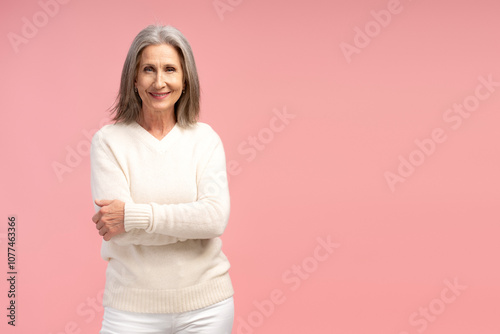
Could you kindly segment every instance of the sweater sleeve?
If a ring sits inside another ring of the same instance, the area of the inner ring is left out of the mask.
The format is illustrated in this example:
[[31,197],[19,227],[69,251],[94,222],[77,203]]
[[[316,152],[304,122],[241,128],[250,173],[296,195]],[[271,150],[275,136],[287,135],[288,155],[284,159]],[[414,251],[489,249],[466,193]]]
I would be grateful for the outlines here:
[[[114,200],[116,199],[124,202],[126,207],[134,203],[131,197],[128,181],[125,174],[107,147],[103,143],[102,138],[102,130],[96,133],[92,139],[90,159],[91,163],[91,187],[93,200],[99,199]],[[145,230],[135,229],[113,237],[110,241],[119,245],[164,245],[174,243],[180,241],[184,241],[170,235],[154,233],[147,233]],[[94,203],[94,207],[96,212],[101,208]]]
[[197,189],[198,193],[197,200],[189,203],[165,204],[150,203],[146,204],[136,204],[129,202],[125,205],[125,231],[141,230],[150,233],[155,233],[167,235],[182,239],[208,239],[220,236],[224,231],[228,222],[230,209],[230,202],[224,149],[220,139],[217,135],[211,149],[204,152],[203,157],[200,161],[199,173],[197,179]]

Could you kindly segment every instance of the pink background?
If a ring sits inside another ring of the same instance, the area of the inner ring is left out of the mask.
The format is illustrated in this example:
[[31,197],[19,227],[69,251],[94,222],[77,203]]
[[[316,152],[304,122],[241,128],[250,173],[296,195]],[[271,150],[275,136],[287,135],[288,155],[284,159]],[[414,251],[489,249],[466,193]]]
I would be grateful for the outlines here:
[[[0,6],[1,88],[1,218],[0,238],[2,277],[6,274],[7,216],[18,215],[18,271],[17,327],[6,326],[7,280],[1,279],[1,333],[98,333],[103,309],[99,303],[104,283],[105,262],[99,256],[101,241],[90,218],[93,214],[89,176],[88,137],[109,118],[106,110],[114,101],[124,57],[133,38],[144,26],[156,22],[174,25],[186,35],[194,50],[202,87],[202,121],[210,124],[222,137],[228,161],[240,166],[229,174],[232,206],[230,223],[223,237],[224,251],[232,263],[231,274],[235,289],[236,316],[233,333],[435,334],[500,334],[500,289],[498,200],[500,193],[500,131],[500,86],[478,88],[483,98],[459,127],[445,118],[453,104],[474,103],[480,76],[500,83],[499,2],[494,0],[414,1],[310,1],[218,0],[228,9],[219,15],[212,0],[194,1],[40,1],[53,4],[44,11],[38,1],[4,0]],[[401,158],[419,165],[391,190],[384,173],[397,173]],[[294,115],[277,131],[269,130],[277,111]],[[317,240],[329,237],[340,245],[330,254],[324,252]],[[244,152],[254,135],[261,143],[253,160]],[[436,127],[446,138],[445,142],[429,144]],[[357,53],[345,56],[340,46],[358,47]],[[428,156],[418,150],[416,139],[428,144]],[[68,171],[58,177],[52,165],[65,165]],[[8,39],[15,35],[26,40],[17,46]],[[35,33],[22,26],[37,23]],[[359,37],[359,29],[368,31],[371,36]],[[453,291],[446,286],[454,282],[461,286]]]

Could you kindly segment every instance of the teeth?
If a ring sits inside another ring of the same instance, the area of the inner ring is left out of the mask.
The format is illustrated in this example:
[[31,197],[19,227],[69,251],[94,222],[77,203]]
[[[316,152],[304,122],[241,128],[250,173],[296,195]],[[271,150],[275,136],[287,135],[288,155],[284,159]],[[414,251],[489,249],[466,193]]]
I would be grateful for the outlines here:
[[167,95],[167,93],[160,94],[156,94],[152,93],[153,96],[155,96],[159,97]]

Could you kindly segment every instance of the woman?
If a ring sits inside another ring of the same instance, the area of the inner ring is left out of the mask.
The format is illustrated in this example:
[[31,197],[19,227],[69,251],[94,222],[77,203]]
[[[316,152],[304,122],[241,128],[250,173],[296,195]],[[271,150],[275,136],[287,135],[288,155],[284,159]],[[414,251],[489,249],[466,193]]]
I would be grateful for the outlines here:
[[138,34],[131,45],[123,68],[119,92],[114,109],[116,123],[102,127],[93,137],[91,151],[91,183],[96,212],[92,219],[103,239],[101,255],[108,262],[103,303],[105,308],[101,333],[197,333],[230,334],[234,318],[233,289],[228,272],[230,265],[222,250],[220,237],[228,221],[230,204],[224,150],[220,138],[210,126],[197,121],[199,110],[199,82],[191,47],[183,35],[172,26],[149,26]]

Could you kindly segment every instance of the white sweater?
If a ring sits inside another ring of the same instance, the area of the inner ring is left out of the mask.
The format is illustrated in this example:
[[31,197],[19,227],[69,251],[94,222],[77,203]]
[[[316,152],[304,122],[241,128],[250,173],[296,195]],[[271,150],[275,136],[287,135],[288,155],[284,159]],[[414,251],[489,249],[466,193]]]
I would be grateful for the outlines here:
[[228,272],[230,265],[222,250],[222,243],[219,237],[223,232],[228,222],[230,205],[224,149],[220,138],[210,126],[199,122],[191,128],[184,129],[177,125],[160,141],[137,123],[127,124],[121,123],[105,126],[94,135],[91,148],[91,183],[93,199],[111,200],[116,199],[125,202],[125,233],[102,242],[101,255],[108,263],[106,274],[106,283],[103,305],[127,311],[147,313],[180,313],[206,307],[233,296],[233,289]]

